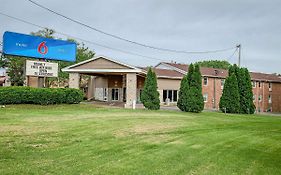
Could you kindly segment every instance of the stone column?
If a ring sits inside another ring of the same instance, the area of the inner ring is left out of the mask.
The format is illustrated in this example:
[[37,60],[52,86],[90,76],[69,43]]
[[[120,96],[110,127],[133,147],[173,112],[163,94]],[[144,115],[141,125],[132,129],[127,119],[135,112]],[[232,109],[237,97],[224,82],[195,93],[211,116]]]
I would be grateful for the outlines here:
[[80,78],[80,74],[78,73],[69,73],[69,88],[72,88],[79,89]]
[[93,94],[94,90],[94,76],[90,76],[88,83],[88,86],[87,99],[90,100],[92,99],[94,95],[93,96],[94,92]]
[[126,77],[126,101],[125,108],[133,108],[133,103],[136,103],[137,87],[137,77],[136,73],[128,73]]

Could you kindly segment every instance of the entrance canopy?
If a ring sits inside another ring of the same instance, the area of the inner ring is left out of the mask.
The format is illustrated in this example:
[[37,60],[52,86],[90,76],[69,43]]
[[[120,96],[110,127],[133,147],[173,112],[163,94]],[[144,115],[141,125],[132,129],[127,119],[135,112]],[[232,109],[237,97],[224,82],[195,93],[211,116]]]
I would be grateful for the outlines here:
[[146,71],[142,69],[126,64],[120,62],[104,56],[97,56],[93,58],[70,66],[61,70],[69,73],[69,88],[79,88],[80,74],[90,75],[91,77],[90,81],[88,85],[88,95],[92,97],[93,99],[101,101],[108,101],[125,102],[125,107],[133,107],[138,100],[139,102],[141,90],[143,88]]

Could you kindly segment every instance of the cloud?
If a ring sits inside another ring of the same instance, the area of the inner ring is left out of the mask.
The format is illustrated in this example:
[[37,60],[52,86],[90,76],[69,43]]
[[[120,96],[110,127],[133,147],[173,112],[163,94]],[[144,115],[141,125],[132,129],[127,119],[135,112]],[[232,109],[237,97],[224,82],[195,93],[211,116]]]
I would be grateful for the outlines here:
[[[281,12],[279,9],[281,2],[276,0],[267,1],[255,0],[231,0],[227,1],[223,0],[214,0],[210,1],[200,0],[180,0],[176,1],[170,0],[148,0],[144,1],[130,0],[93,1],[89,0],[79,1],[57,1],[53,0],[47,1],[37,0],[37,2],[66,15],[110,33],[118,35],[138,42],[160,47],[182,50],[196,51],[213,50],[231,47],[239,43],[242,43],[242,65],[247,67],[251,70],[266,72],[276,72],[280,73],[281,37],[281,24],[280,20]],[[73,23],[37,7],[26,1],[21,1],[11,0],[1,4],[0,11],[11,15],[25,19],[34,23],[53,28],[58,31],[61,31],[82,38],[117,48],[170,61],[171,60],[188,63],[204,59],[227,59],[233,63],[237,62],[237,54],[233,58],[229,58],[233,51],[214,54],[191,55],[162,52],[134,45],[108,37]],[[134,65],[155,65],[158,61],[125,54],[85,43],[86,45],[95,50],[98,54],[106,55]],[[0,28],[1,33],[7,30],[15,31],[23,33],[28,33],[39,30],[38,28],[31,26],[0,16],[1,23]]]

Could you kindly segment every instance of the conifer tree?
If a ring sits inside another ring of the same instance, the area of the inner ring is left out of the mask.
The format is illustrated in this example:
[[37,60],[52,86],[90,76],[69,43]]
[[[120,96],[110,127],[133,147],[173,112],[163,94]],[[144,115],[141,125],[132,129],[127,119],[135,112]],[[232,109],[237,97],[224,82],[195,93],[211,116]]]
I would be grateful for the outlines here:
[[247,68],[241,68],[240,70],[242,79],[240,80],[241,82],[239,87],[240,91],[240,112],[244,114],[253,114],[255,111],[255,106],[253,100],[253,94],[252,89],[251,78],[249,72]]
[[157,90],[157,78],[155,72],[154,73],[150,67],[149,70],[148,70],[144,85],[144,88],[141,95],[141,100],[143,104],[145,107],[146,108],[150,110],[157,110],[160,108],[160,104],[159,93]]
[[187,95],[189,88],[188,78],[186,74],[181,81],[180,87],[179,96],[177,103],[178,108],[182,111],[188,112],[186,111],[188,111],[187,108],[187,104],[188,98],[187,100]]
[[235,73],[234,73],[230,71],[230,75],[226,78],[222,96],[221,96],[219,105],[220,109],[222,112],[233,113],[239,113],[240,111],[240,97],[238,88],[238,84]]
[[204,101],[202,93],[202,79],[200,71],[199,65],[196,64],[194,67],[194,69],[191,76],[191,80],[189,85],[190,87],[188,93],[188,104],[189,112],[201,112],[204,108]]
[[184,76],[184,77],[181,82],[181,85],[179,95],[179,99],[177,105],[178,106],[180,110],[187,112],[200,112],[203,110],[204,106],[204,102],[202,94],[202,87],[201,83],[202,83],[201,75],[199,65],[196,65],[194,69],[193,63],[192,65],[191,63],[189,66],[188,74]]
[[247,114],[253,114],[255,111],[255,106],[252,99],[253,97],[252,87],[251,82],[251,78],[248,69],[244,68],[240,68],[235,64],[229,68],[229,74],[235,74],[236,76],[239,89],[238,88],[239,92],[240,113]]

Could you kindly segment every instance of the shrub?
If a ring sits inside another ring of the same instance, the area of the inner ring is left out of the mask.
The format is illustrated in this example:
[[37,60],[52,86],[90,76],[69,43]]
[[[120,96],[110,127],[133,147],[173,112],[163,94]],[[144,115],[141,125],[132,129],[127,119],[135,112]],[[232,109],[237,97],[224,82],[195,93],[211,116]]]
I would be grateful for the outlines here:
[[42,105],[57,104],[67,103],[68,104],[73,104],[81,102],[83,99],[83,92],[77,89],[66,88],[62,89],[58,88],[57,89],[53,88],[42,88],[22,87],[18,87],[14,86],[16,87],[1,87],[0,90],[0,104],[38,104]]

